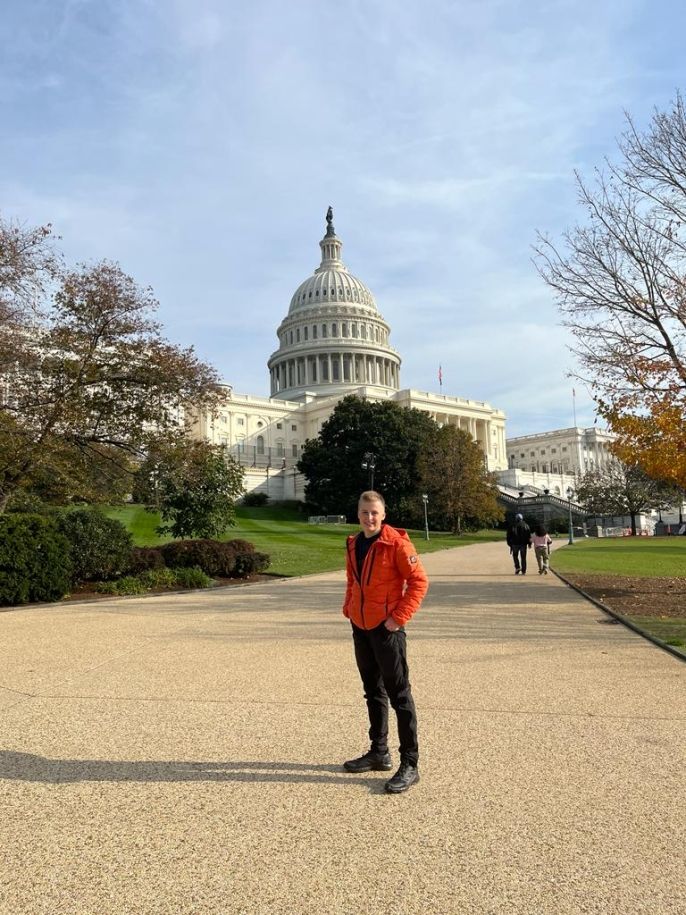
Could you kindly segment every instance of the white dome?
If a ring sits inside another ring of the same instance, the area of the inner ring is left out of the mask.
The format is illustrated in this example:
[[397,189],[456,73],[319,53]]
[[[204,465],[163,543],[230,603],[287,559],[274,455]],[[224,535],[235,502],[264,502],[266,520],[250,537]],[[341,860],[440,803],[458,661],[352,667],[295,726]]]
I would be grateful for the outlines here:
[[341,259],[342,242],[335,234],[332,211],[330,207],[326,217],[327,227],[325,236],[319,243],[321,250],[321,264],[310,277],[300,284],[292,297],[287,315],[277,329],[279,348],[267,361],[270,374],[271,396],[286,399],[297,399],[313,392],[318,396],[330,396],[371,386],[382,394],[399,390],[400,357],[388,343],[389,327],[378,310],[373,295],[366,285],[349,273]]
[[373,311],[377,310],[374,298],[368,287],[344,268],[332,268],[323,269],[307,279],[298,287],[291,300],[289,308],[289,315],[313,307],[319,307],[328,303],[343,304],[353,304],[366,306]]

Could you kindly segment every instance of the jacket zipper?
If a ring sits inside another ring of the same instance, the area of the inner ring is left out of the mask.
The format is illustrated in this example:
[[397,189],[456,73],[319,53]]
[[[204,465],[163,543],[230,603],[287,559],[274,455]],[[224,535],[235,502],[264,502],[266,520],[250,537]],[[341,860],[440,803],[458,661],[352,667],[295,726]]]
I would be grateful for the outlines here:
[[366,584],[369,585],[375,559],[376,549],[376,542],[370,548],[358,576],[358,580],[360,587],[361,600],[360,605],[360,611],[364,628],[367,629],[364,614],[364,594],[362,580],[365,565],[369,563],[369,569],[366,581]]

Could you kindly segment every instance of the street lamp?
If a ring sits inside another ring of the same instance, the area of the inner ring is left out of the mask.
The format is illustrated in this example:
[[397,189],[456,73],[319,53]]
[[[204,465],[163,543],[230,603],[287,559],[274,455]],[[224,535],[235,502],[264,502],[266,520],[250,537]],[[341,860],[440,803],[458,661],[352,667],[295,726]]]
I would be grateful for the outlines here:
[[374,490],[374,476],[376,456],[373,452],[366,452],[363,456],[361,467],[364,470],[369,470],[369,489]]
[[425,533],[425,538],[428,542],[429,538],[428,513],[428,494],[422,494],[422,498],[424,509]]
[[571,486],[567,488],[566,493],[568,498],[569,518],[569,534],[568,545],[573,545],[574,543],[573,531],[572,508],[572,504],[571,500],[575,493]]

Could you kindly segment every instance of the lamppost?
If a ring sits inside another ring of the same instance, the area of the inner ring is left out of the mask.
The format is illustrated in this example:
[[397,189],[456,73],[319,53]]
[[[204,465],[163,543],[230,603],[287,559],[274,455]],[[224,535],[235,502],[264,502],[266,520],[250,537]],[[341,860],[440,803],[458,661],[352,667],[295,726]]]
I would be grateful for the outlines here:
[[428,542],[429,538],[428,513],[428,494],[422,494],[422,498],[424,510],[425,532],[425,538]]
[[374,476],[376,456],[373,452],[366,452],[363,456],[361,467],[364,470],[369,470],[369,489],[374,490]]
[[574,543],[573,531],[572,508],[572,504],[571,500],[574,495],[574,491],[571,486],[567,488],[566,493],[568,498],[569,518],[569,534],[568,545],[573,545]]

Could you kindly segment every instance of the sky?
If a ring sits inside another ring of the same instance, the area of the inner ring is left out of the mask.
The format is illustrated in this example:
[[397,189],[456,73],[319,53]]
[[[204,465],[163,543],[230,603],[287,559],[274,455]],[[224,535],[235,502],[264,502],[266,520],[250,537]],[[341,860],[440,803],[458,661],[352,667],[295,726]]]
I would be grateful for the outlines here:
[[267,360],[278,344],[276,333],[296,288],[319,265],[325,213],[330,204],[347,269],[370,287],[402,359],[401,387],[439,392],[438,366],[442,366],[442,393],[487,402],[506,413],[508,437],[574,425],[573,387],[578,425],[594,423],[593,404],[585,384],[568,377],[575,365],[554,299],[531,261],[538,232],[555,240],[583,218],[575,188],[574,170],[589,178],[615,151],[628,113],[644,129],[656,108],[665,110],[686,82],[682,40],[686,30],[686,5],[654,0],[316,0],[3,0],[0,22],[0,216],[30,225],[52,223],[70,263],[112,260],[157,296],[165,337],[196,350],[237,392],[269,396]]

